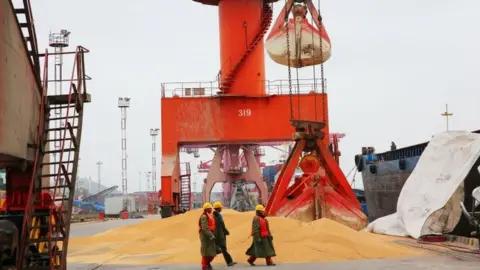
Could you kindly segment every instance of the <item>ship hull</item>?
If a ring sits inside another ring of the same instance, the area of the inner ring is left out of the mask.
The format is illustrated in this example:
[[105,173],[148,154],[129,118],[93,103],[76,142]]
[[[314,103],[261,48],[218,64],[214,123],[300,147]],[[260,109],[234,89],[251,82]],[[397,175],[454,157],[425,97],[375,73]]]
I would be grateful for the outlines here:
[[[356,167],[361,171],[363,180],[365,197],[368,211],[368,219],[370,222],[379,218],[395,213],[399,196],[403,186],[414,169],[422,153],[428,144],[427,142],[392,151],[376,154],[377,162],[374,164],[367,164],[367,157],[363,155],[359,162],[361,165]],[[464,189],[465,195],[464,204],[469,208],[472,204],[472,198],[470,195],[475,187],[480,186],[480,174],[477,168],[480,166],[480,158],[465,178],[464,183]],[[469,223],[467,219],[462,215],[459,222],[451,234],[469,237],[474,228]],[[480,133],[480,130],[473,132]]]
[[384,216],[395,213],[398,199],[401,190],[406,181],[415,167],[418,160],[419,156],[404,159],[407,166],[405,170],[400,170],[399,165],[399,160],[387,161],[376,165],[378,171],[374,174],[370,172],[370,165],[366,165],[362,173],[366,204],[367,205],[369,222]]
[[0,26],[0,167],[6,167],[12,163],[21,160],[33,160],[34,155],[34,151],[27,146],[34,143],[37,135],[37,126],[39,118],[40,89],[36,74],[29,58],[18,23],[16,16],[13,11],[10,1],[0,1],[0,22],[4,22]]

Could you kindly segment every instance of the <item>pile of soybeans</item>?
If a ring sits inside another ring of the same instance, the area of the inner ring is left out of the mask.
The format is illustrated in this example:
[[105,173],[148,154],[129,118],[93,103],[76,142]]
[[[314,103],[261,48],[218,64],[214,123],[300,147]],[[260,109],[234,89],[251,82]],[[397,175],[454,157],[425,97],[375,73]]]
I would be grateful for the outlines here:
[[[150,219],[134,225],[119,227],[97,235],[80,238],[74,238],[70,239],[69,256],[69,262],[117,264],[199,263],[200,257],[200,246],[198,232],[198,221],[201,211],[197,210],[166,219]],[[421,251],[412,249],[389,242],[386,238],[362,231],[358,232],[331,220],[323,219],[308,223],[291,219],[279,217],[269,217],[270,224],[277,256],[274,261],[281,263],[315,262],[364,259],[408,257],[422,255]],[[230,232],[227,241],[228,248],[231,254],[237,262],[245,262],[246,258],[245,251],[250,245],[252,240],[250,234],[253,212],[242,213],[224,209],[223,214],[226,225]],[[215,259],[214,263],[225,264],[221,255]]]

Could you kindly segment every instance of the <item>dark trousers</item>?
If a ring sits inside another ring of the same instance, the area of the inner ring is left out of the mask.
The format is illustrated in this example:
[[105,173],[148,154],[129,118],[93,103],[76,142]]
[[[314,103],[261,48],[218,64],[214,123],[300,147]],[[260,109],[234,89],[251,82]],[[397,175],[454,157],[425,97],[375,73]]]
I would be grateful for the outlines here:
[[233,260],[230,254],[228,253],[227,248],[226,246],[219,246],[217,247],[221,250],[221,254],[222,253],[226,263],[228,264],[233,262]]
[[[248,260],[248,262],[253,263],[255,262],[257,258],[253,256],[250,256]],[[266,262],[267,264],[271,264],[273,263],[273,259],[272,261],[271,257],[266,257],[265,260],[266,258]]]

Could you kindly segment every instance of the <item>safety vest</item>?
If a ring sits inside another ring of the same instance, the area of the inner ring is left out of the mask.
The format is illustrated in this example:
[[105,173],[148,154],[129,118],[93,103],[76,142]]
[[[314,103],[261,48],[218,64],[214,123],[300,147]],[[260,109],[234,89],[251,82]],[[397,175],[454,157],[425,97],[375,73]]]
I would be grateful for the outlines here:
[[[260,227],[260,236],[263,238],[270,236],[268,222],[267,220],[261,217],[257,216],[255,216],[254,219],[256,219],[259,221]],[[251,235],[252,237],[254,234],[253,229],[253,225]]]
[[203,231],[202,230],[201,225],[201,217],[204,215],[206,215],[208,220],[208,225],[209,231],[214,232],[215,230],[215,220],[212,214],[206,213],[204,213],[199,219],[199,232]]

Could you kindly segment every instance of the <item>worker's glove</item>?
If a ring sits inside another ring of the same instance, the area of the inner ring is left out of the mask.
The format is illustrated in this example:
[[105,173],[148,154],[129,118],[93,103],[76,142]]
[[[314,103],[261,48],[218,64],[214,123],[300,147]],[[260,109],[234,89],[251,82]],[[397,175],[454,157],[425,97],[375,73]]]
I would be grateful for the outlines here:
[[211,236],[210,239],[211,240],[215,240],[215,236]]
[[227,231],[226,234],[227,236],[231,234]]
[[269,235],[271,236],[269,236],[270,240],[273,240],[273,236]]
[[257,242],[261,242],[262,240],[260,237],[254,240]]

